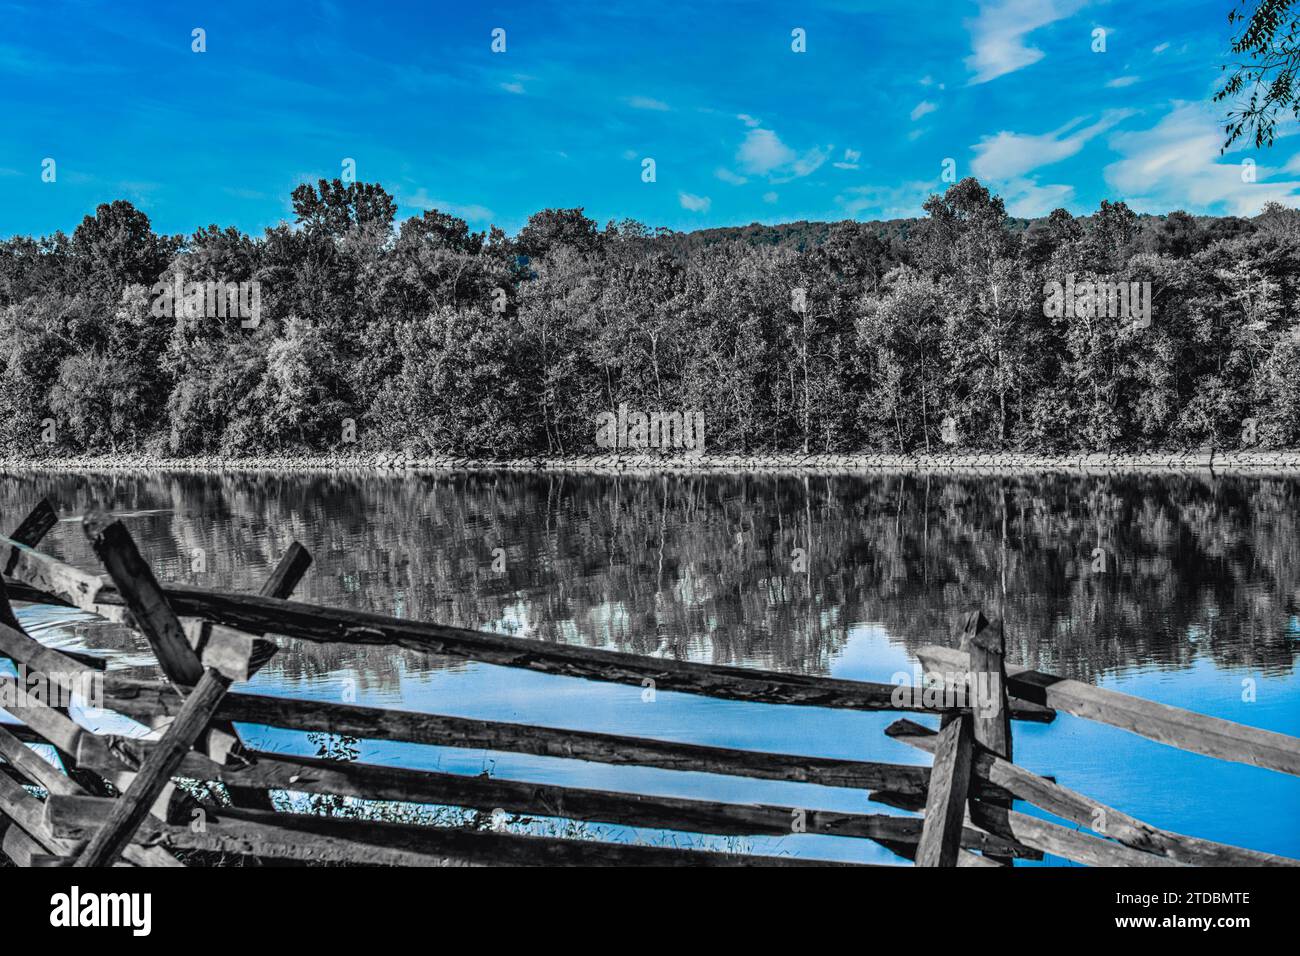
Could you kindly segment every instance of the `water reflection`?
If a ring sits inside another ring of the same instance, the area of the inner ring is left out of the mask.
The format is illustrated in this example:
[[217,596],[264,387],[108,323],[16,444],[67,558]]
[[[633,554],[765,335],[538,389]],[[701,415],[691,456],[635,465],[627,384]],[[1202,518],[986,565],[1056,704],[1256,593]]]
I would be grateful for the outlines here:
[[[1300,686],[1293,669],[1300,631],[1300,550],[1294,480],[1195,477],[1055,478],[629,478],[499,475],[449,477],[77,476],[0,476],[0,515],[10,527],[43,495],[67,517],[42,546],[80,566],[98,568],[75,517],[97,505],[122,515],[161,579],[255,591],[292,540],[302,540],[316,559],[296,595],[315,602],[641,653],[880,681],[913,668],[915,646],[946,640],[951,622],[971,602],[1005,616],[1012,660],[1282,733],[1300,734]],[[638,687],[591,683],[375,647],[288,642],[256,680],[258,692],[792,753],[922,764],[929,758],[883,735],[894,715],[755,705],[662,692],[650,707]],[[1180,752],[1115,729],[1063,716],[1054,725],[1016,725],[1016,761],[1161,827],[1300,857],[1300,832],[1290,822],[1300,791],[1297,778]],[[361,741],[360,759],[379,763],[645,793],[881,813],[856,791],[379,741]],[[65,609],[26,607],[20,616],[46,643],[103,652],[118,667],[147,667],[152,656],[139,637]],[[754,851],[888,862],[897,858],[869,841],[792,834],[746,841]],[[320,743],[303,734],[251,726],[240,731],[257,748],[315,754]]]
[[[43,494],[69,517],[98,504],[123,516],[162,579],[254,590],[292,539],[302,540],[317,560],[297,594],[322,603],[640,653],[810,673],[829,673],[853,624],[871,621],[907,648],[944,639],[958,611],[973,602],[1005,616],[1011,659],[1089,681],[1141,668],[1184,668],[1205,657],[1221,667],[1287,674],[1295,659],[1300,579],[1296,481],[1198,477],[1046,478],[619,478],[501,474],[431,478],[211,476],[8,476],[0,480],[0,510],[11,524]],[[366,681],[391,682],[398,669],[428,666],[424,656],[386,650],[294,646],[273,664],[289,679],[334,671],[344,653]],[[55,529],[46,547],[80,566],[96,564],[74,518]],[[93,638],[107,647],[130,638],[110,629]]]

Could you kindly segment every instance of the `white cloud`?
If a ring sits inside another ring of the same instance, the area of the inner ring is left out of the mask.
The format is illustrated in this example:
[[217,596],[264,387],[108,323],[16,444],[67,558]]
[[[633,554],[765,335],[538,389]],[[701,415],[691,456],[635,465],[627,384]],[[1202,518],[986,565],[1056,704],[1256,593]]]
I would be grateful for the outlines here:
[[874,219],[888,219],[917,217],[923,215],[923,204],[927,197],[936,191],[932,182],[922,181],[910,181],[897,186],[865,186],[849,188],[844,195],[835,196],[835,200],[851,218],[865,213]]
[[774,131],[764,128],[750,128],[737,152],[736,158],[743,171],[755,175],[767,175],[773,183],[786,182],[809,175],[824,164],[829,158],[831,148],[812,147],[801,155],[785,144]]
[[1290,180],[1268,181],[1272,176],[1300,171],[1300,157],[1294,157],[1281,167],[1255,166],[1255,182],[1243,182],[1241,161],[1219,153],[1224,137],[1217,114],[1208,105],[1179,103],[1151,129],[1111,135],[1109,144],[1122,158],[1104,168],[1106,182],[1137,212],[1163,213],[1180,208],[1202,213],[1224,212],[1244,216],[1256,215],[1267,201],[1276,201],[1294,206],[1300,194],[1300,181]]
[[979,16],[966,22],[972,37],[972,53],[965,61],[967,68],[975,75],[969,80],[970,85],[980,84],[1031,65],[1042,59],[1045,54],[1037,48],[1027,45],[1026,38],[1029,33],[1072,14],[1082,5],[1083,0],[981,0]]
[[398,193],[396,197],[398,204],[405,206],[410,206],[425,210],[436,209],[441,212],[448,213],[471,222],[483,222],[493,219],[493,212],[484,206],[476,204],[464,204],[430,198],[425,187],[421,187],[413,194]]
[[737,159],[746,171],[756,174],[764,174],[793,162],[797,155],[771,130],[756,128],[748,133],[737,154]]
[[737,118],[741,120],[746,126],[753,127],[759,126],[761,122],[760,120],[748,114],[740,113],[742,114],[737,114]]
[[915,121],[928,114],[937,110],[937,105],[931,101],[923,100],[914,107],[910,114],[910,118]]
[[778,194],[774,191],[769,191],[763,194],[762,198],[765,203],[772,204],[776,203],[778,200]]
[[850,170],[857,170],[859,167],[859,161],[861,157],[861,151],[845,148],[843,159],[832,164],[836,168]]
[[1127,87],[1139,82],[1140,77],[1133,75],[1127,75],[1114,78],[1108,81],[1105,85],[1109,88],[1122,88]]
[[520,82],[504,82],[499,85],[501,89],[512,94],[521,95],[525,93],[525,88]]
[[715,176],[722,181],[735,186],[743,185],[748,182],[747,177],[741,176],[728,169],[721,167],[715,170]]
[[679,199],[680,203],[683,208],[693,212],[707,212],[711,206],[711,199],[708,197],[703,197],[683,192],[679,192]]
[[998,191],[1010,216],[1024,218],[1033,218],[1046,215],[1055,209],[1065,207],[1074,197],[1075,191],[1073,186],[1061,184],[1041,185],[1031,179],[1016,179],[1005,184]]
[[1170,48],[1170,42],[1162,42],[1153,48],[1153,54],[1160,55]]
[[639,109],[655,111],[669,111],[670,107],[665,103],[659,100],[647,97],[639,96],[634,96],[627,99],[628,104],[634,108]]
[[1034,135],[1002,131],[993,136],[986,136],[972,147],[976,155],[972,163],[972,172],[982,180],[1006,181],[1021,176],[1039,167],[1061,161],[1078,153],[1087,142],[1133,114],[1128,110],[1112,110],[1106,112],[1097,122],[1071,132],[1081,121],[1077,119],[1048,134]]
[[799,178],[809,175],[824,164],[829,156],[829,152],[815,147],[807,152],[792,164],[791,168],[786,180],[777,181],[788,181],[788,179]]

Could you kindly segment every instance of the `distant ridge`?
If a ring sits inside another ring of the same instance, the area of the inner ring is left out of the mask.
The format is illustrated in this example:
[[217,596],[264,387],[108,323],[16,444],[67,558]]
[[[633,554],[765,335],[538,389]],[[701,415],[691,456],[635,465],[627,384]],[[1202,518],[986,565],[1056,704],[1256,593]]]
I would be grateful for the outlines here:
[[[708,228],[670,234],[672,244],[683,249],[695,249],[732,241],[737,241],[754,246],[788,247],[802,251],[825,243],[835,226],[851,226],[865,230],[883,240],[903,242],[925,217],[882,220],[798,221],[768,225],[756,222],[746,225]],[[1233,216],[1201,216],[1190,216],[1202,228],[1230,234],[1253,231],[1250,226],[1251,220]],[[1006,220],[1007,231],[1018,234],[1038,223],[1047,223],[1048,217],[1021,218],[1008,216]],[[1174,212],[1166,214],[1141,214],[1137,215],[1139,230],[1145,231],[1164,223]],[[1091,215],[1074,217],[1082,224],[1089,223]]]

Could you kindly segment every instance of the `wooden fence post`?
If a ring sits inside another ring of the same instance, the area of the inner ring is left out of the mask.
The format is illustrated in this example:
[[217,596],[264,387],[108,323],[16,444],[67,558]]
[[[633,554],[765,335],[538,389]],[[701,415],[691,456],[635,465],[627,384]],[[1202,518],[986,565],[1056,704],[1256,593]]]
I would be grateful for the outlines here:
[[290,596],[312,562],[312,557],[306,548],[295,540],[282,556],[271,574],[259,592],[262,596],[286,599]]
[[198,737],[204,731],[230,685],[230,680],[215,670],[207,669],[188,696],[179,714],[155,748],[151,750],[135,779],[120,799],[114,802],[107,822],[91,839],[77,861],[77,866],[92,867],[111,865],[128,844],[162,792],[171,782],[171,776],[180,765]]
[[956,867],[958,859],[969,785],[971,777],[972,741],[971,718],[967,715],[956,715],[941,729],[932,768],[922,831],[915,862],[917,866],[936,867]]
[[188,643],[179,620],[171,609],[152,570],[139,552],[129,532],[120,521],[100,512],[90,512],[83,519],[84,531],[130,612],[134,623],[146,636],[164,673],[174,683],[187,687],[195,686],[203,675],[201,662]]
[[20,623],[17,619],[9,599],[8,592],[2,577],[0,577],[0,624],[20,632],[23,630]]
[[[14,541],[33,548],[57,522],[57,513],[46,497],[36,505],[9,538]],[[13,568],[5,568],[4,573],[8,574]]]
[[971,705],[974,717],[973,728],[975,741],[993,753],[1009,761],[1013,758],[1005,661],[1005,639],[1001,620],[996,620],[972,633],[963,649],[969,652],[972,680],[972,696]]
[[[974,742],[991,753],[1010,761],[1012,754],[1012,744],[1005,664],[1005,638],[1001,619],[989,623],[979,611],[967,613],[963,622],[960,649],[968,654],[970,665],[969,695],[968,702],[972,711]],[[991,805],[1010,810],[1012,801],[995,797],[986,800]],[[993,855],[992,860],[1010,866],[1014,865],[1012,858]]]

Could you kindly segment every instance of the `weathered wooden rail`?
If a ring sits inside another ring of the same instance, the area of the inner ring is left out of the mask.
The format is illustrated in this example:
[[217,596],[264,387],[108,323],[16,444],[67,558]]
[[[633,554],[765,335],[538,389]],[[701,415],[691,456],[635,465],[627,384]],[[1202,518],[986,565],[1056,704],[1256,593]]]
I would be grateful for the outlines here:
[[[315,794],[723,837],[776,836],[798,832],[871,840],[922,866],[1000,866],[1049,854],[1100,865],[1295,865],[1295,860],[1165,832],[1012,763],[1011,720],[1051,721],[1057,709],[1124,728],[1171,745],[1289,773],[1300,773],[1300,741],[1004,665],[1001,629],[974,613],[963,620],[960,649],[927,648],[919,656],[939,683],[913,688],[658,659],[530,640],[291,601],[290,595],[312,559],[295,543],[256,596],[159,583],[121,523],[94,513],[82,522],[105,574],[80,571],[36,549],[57,518],[44,501],[7,537],[0,535],[0,654],[24,670],[26,681],[0,676],[5,709],[23,722],[0,730],[0,850],[17,865],[176,866],[222,854],[270,860],[407,865],[805,865],[820,860],[558,837],[303,812],[287,794]],[[281,639],[387,645],[567,677],[624,683],[731,700],[938,716],[939,732],[902,719],[887,734],[933,755],[933,767],[752,751],[629,736],[260,695],[229,689],[266,665]],[[875,802],[925,815],[831,811],[628,793],[262,752],[246,746],[236,724],[766,780],[780,780],[865,791]],[[74,606],[138,629],[154,649],[161,680],[130,679],[111,672],[93,656],[50,649],[23,632],[9,599]],[[148,739],[102,735],[82,726],[53,697],[82,691],[92,681],[104,707],[156,729]],[[1058,824],[1013,810],[1013,800],[1026,801],[1072,825]],[[31,743],[53,746],[58,764],[38,755]],[[35,676],[46,694],[22,696]]]

